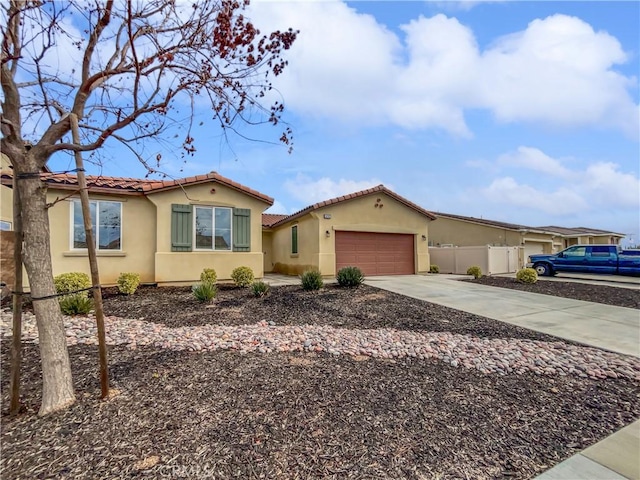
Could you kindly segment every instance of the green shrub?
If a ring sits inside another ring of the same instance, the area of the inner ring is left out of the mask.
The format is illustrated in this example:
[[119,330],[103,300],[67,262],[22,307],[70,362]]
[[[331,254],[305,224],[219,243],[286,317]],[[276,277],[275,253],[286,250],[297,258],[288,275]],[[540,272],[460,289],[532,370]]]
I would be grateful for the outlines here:
[[215,269],[211,268],[204,268],[200,276],[200,281],[204,283],[205,282],[213,284],[215,284],[217,280],[217,275]]
[[269,291],[270,290],[270,286],[266,283],[262,281],[255,281],[251,286],[252,292],[255,297],[262,297],[266,295]]
[[434,264],[430,265],[429,273],[433,273],[436,274],[440,273],[438,265],[432,265]]
[[538,276],[536,270],[532,268],[525,268],[518,271],[516,275],[516,278],[518,282],[526,284],[535,284],[538,280]]
[[93,303],[92,299],[87,297],[84,293],[80,293],[61,297],[59,302],[62,313],[66,315],[79,315],[88,314],[93,308]]
[[231,274],[231,277],[236,285],[242,287],[248,287],[253,283],[254,279],[254,274],[251,268],[245,266],[241,266],[234,269]]
[[467,271],[467,275],[471,275],[476,279],[478,279],[482,277],[482,272],[480,267],[478,266],[470,266]]
[[136,273],[126,272],[120,274],[117,280],[117,286],[119,292],[127,295],[131,295],[135,293],[140,283],[140,275]]
[[192,285],[192,294],[199,302],[203,303],[210,302],[216,297],[217,293],[217,288],[214,283],[206,282],[203,282]]
[[357,287],[362,284],[364,280],[364,276],[362,272],[358,267],[352,266],[348,266],[340,269],[337,274],[336,277],[339,286],[344,287]]
[[[91,288],[91,282],[89,277],[87,274],[79,272],[70,272],[58,275],[53,279],[57,294],[62,294],[72,292],[83,289]],[[89,291],[77,293],[86,298],[89,296]]]
[[301,278],[302,288],[307,291],[312,290],[318,290],[323,287],[323,283],[322,276],[319,270],[315,269],[311,269],[313,270],[308,270],[302,273]]

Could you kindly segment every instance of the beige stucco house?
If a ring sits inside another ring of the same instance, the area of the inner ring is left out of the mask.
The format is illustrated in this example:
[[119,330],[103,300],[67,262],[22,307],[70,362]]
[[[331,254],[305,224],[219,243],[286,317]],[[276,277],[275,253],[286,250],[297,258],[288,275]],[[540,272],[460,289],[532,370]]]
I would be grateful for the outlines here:
[[298,274],[309,268],[317,268],[324,276],[334,276],[339,269],[345,266],[359,266],[366,275],[412,274],[429,271],[428,239],[430,222],[435,219],[434,215],[383,186],[380,186],[313,204],[291,215],[263,215],[263,231],[264,271],[288,274]]
[[625,236],[624,234],[585,227],[574,227],[570,228],[554,226],[545,226],[536,228],[553,233],[561,238],[561,250],[572,245],[583,244],[614,244],[618,245]]
[[430,239],[432,246],[458,246],[462,247],[486,245],[497,246],[523,247],[523,258],[531,254],[546,253],[552,253],[560,249],[562,243],[560,235],[543,229],[479,218],[436,212],[438,219],[433,225],[430,232]]
[[[262,228],[261,215],[273,202],[272,198],[213,172],[208,174],[175,180],[165,181],[110,177],[87,177],[101,281],[104,285],[114,283],[121,272],[135,272],[140,274],[142,283],[195,282],[204,267],[214,267],[220,280],[229,279],[233,268],[240,266],[251,267],[257,277],[263,277]],[[77,177],[73,175],[43,173],[42,178],[48,187],[47,200],[54,205],[48,210],[51,229],[51,249],[54,275],[65,272],[79,271],[89,273],[85,236],[79,199]],[[11,218],[11,173],[2,170],[2,219]]]
[[461,247],[486,245],[495,246],[523,247],[521,260],[532,254],[544,253],[548,254],[556,252],[575,244],[618,244],[624,235],[612,232],[582,227],[576,228],[569,228],[550,226],[534,227],[497,221],[488,219],[471,217],[439,212],[434,212],[438,219],[430,228],[430,244],[435,247],[448,246],[457,246]]

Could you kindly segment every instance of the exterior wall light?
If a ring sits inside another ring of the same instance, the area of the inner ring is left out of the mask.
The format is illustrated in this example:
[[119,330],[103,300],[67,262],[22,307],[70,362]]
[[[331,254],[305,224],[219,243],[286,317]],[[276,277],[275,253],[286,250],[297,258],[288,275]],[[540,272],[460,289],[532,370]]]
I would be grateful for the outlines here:
[[426,235],[422,235],[422,241],[426,241],[427,239]]
[[326,230],[325,234],[327,238],[330,237],[330,231],[328,230]]

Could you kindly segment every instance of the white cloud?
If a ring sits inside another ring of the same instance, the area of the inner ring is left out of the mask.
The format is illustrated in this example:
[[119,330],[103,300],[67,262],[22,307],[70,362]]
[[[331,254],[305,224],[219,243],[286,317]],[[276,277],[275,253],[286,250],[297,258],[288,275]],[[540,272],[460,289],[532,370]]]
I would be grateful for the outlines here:
[[520,167],[539,172],[536,176],[535,188],[520,182],[512,176],[505,176],[495,179],[489,187],[482,189],[481,194],[492,203],[523,207],[529,210],[538,210],[554,215],[583,214],[591,212],[640,211],[640,180],[636,172],[621,172],[619,164],[611,162],[598,162],[589,164],[582,168],[570,169],[564,166],[560,160],[551,157],[538,149],[530,147],[519,147],[517,151],[501,155],[495,165],[501,167]]
[[361,124],[393,124],[408,129],[439,128],[459,136],[471,135],[465,120],[466,109],[487,109],[503,122],[534,122],[561,127],[592,126],[620,129],[637,138],[639,127],[639,109],[630,92],[637,87],[637,79],[620,74],[615,68],[629,60],[617,39],[605,32],[597,31],[581,19],[564,15],[556,15],[532,21],[525,30],[500,38],[482,51],[478,46],[474,32],[456,19],[440,14],[430,18],[420,17],[400,27],[405,35],[401,38],[371,16],[337,1],[320,2],[259,2],[251,6],[250,15],[264,31],[291,27],[300,29],[300,35],[287,56],[290,65],[275,82],[290,109],[308,115]]
[[589,166],[583,176],[585,189],[600,202],[616,206],[625,207],[631,207],[640,210],[640,181],[638,177],[632,173],[626,173],[619,171],[619,165],[609,162],[601,162]]
[[624,129],[630,134],[637,135],[638,123],[637,108],[628,91],[638,84],[636,80],[626,77],[612,69],[615,65],[625,63],[628,59],[617,39],[604,32],[595,32],[591,26],[578,18],[564,15],[555,15],[542,20],[538,19],[531,22],[526,30],[501,38],[481,56],[479,104],[492,110],[499,119],[505,121],[516,121],[520,120],[546,122],[553,125],[568,126],[601,124]]
[[571,176],[572,172],[568,169],[558,160],[547,155],[539,149],[525,146],[519,146],[516,152],[511,152],[501,155],[498,160],[498,164],[506,166],[512,166],[521,167],[544,173],[553,176],[566,178]]
[[[367,180],[358,181],[354,180],[342,179],[335,181],[329,177],[325,177],[315,180],[303,174],[298,174],[296,178],[285,181],[284,188],[291,196],[307,205],[363,190],[376,186],[382,183],[380,180],[374,178]],[[391,185],[387,187],[392,189]]]
[[584,198],[574,191],[570,189],[563,187],[551,192],[547,192],[537,189],[525,184],[520,184],[514,179],[510,177],[505,177],[494,180],[490,186],[483,190],[484,195],[490,200],[496,203],[502,203],[509,207],[516,206],[536,210],[540,210],[546,213],[560,216],[574,214],[583,211],[588,207],[588,203]]

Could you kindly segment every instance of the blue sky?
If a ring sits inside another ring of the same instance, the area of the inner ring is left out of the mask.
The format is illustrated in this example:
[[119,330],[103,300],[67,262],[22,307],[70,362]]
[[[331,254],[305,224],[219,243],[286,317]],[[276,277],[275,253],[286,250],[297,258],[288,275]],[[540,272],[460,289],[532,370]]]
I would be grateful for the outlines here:
[[[161,151],[164,171],[176,178],[214,170],[277,199],[271,213],[291,213],[311,203],[382,183],[426,209],[531,225],[589,226],[633,235],[634,244],[640,239],[639,132],[640,2],[353,2],[325,1],[321,2],[255,2],[248,15],[263,32],[290,27],[299,29],[301,34],[288,55],[290,66],[274,83],[287,105],[285,118],[294,130],[295,143],[292,155],[283,146],[247,141],[231,135],[228,142],[220,137],[206,111],[197,112],[204,124],[195,130],[197,153],[183,165],[178,150],[162,145],[147,145],[150,157]],[[102,168],[92,167],[93,174],[135,177],[146,173],[126,151],[111,147]],[[281,130],[269,126],[242,132],[253,137],[276,141]],[[60,155],[50,162],[54,170],[67,168],[68,158]]]

